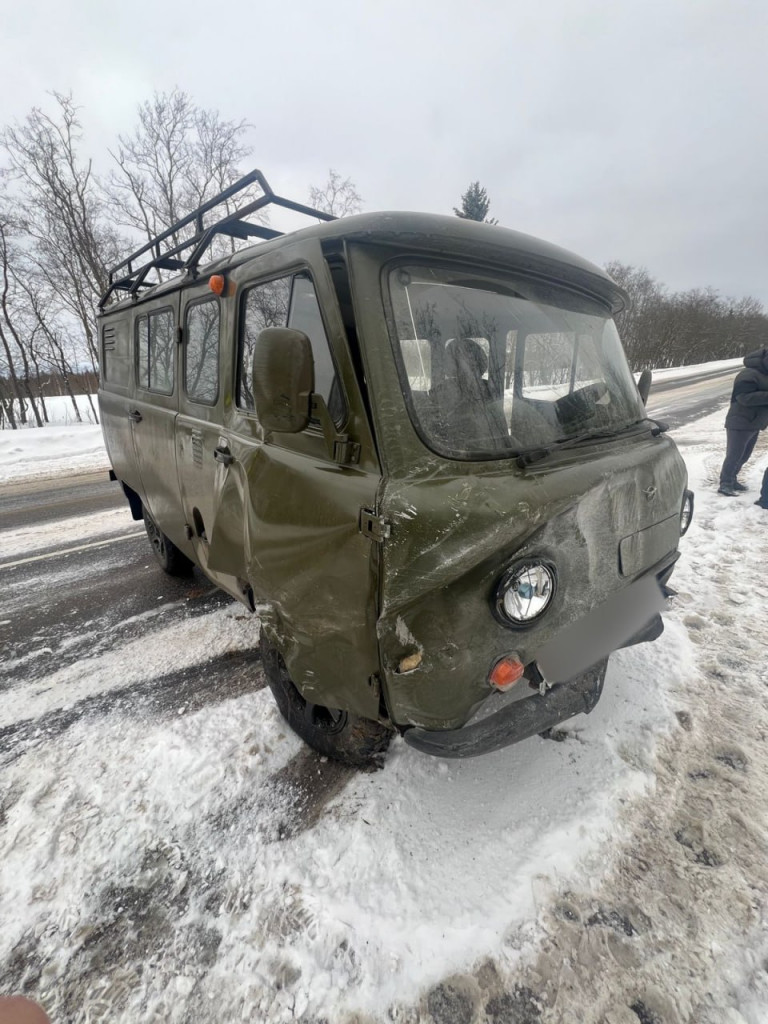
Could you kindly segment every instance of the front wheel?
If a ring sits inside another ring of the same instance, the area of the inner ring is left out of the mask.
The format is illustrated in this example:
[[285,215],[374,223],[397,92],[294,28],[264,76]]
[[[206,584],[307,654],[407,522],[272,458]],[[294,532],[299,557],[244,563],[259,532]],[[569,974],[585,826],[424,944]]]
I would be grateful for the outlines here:
[[381,760],[392,738],[392,731],[379,723],[343,710],[312,703],[302,696],[291,679],[282,657],[262,639],[261,643],[262,659],[266,678],[281,714],[292,729],[311,747],[324,755],[346,764],[359,767],[372,765]]
[[176,547],[173,543],[160,529],[147,508],[143,506],[143,516],[146,532],[156,558],[163,570],[170,575],[177,576],[186,576],[191,573],[194,563]]

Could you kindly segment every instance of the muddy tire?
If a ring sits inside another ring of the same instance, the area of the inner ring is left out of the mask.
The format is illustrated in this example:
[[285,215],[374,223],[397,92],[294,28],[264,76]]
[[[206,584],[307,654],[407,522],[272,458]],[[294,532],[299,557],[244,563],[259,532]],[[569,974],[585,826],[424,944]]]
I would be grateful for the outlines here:
[[162,569],[171,576],[187,576],[191,573],[194,563],[176,547],[173,543],[159,528],[147,508],[143,507],[143,517],[148,538],[154,554]]
[[310,703],[299,692],[292,681],[281,656],[262,639],[261,652],[265,676],[282,716],[294,731],[311,747],[323,755],[352,766],[362,767],[380,764],[393,735],[392,731],[379,723],[345,711]]

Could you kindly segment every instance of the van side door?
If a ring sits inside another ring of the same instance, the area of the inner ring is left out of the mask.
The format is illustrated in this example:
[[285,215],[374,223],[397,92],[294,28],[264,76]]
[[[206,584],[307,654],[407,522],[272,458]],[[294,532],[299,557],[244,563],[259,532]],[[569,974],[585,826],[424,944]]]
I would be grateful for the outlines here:
[[162,296],[144,306],[136,306],[133,324],[135,355],[135,392],[128,408],[137,466],[141,479],[141,499],[162,531],[186,554],[189,550],[189,543],[185,535],[176,464],[175,425],[178,406],[178,292],[169,296]]
[[211,293],[206,282],[182,293],[181,302],[182,341],[180,365],[179,414],[176,421],[176,455],[181,501],[186,525],[198,564],[215,583],[239,600],[248,603],[247,586],[232,574],[219,571],[210,565],[209,550],[217,510],[216,489],[219,470],[228,457],[227,438],[222,433],[225,399],[224,381],[233,364],[232,352],[233,304]]

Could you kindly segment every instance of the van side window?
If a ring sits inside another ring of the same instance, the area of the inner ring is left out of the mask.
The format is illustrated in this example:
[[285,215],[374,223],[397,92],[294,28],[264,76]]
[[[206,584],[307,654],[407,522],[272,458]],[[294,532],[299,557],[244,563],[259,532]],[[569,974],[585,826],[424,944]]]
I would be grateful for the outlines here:
[[136,322],[137,354],[137,378],[139,386],[149,390],[167,394],[172,393],[174,386],[174,318],[172,310],[164,310],[139,317]]
[[218,397],[219,381],[220,312],[218,299],[208,299],[189,306],[186,313],[185,386],[187,394],[193,401],[213,405]]
[[253,398],[252,377],[253,352],[258,335],[265,327],[286,327],[290,297],[291,278],[281,278],[251,288],[246,292],[243,307],[243,326],[241,334],[240,357],[238,379],[238,406],[253,412],[255,407]]
[[299,274],[294,279],[287,327],[304,332],[310,338],[313,353],[315,380],[315,391],[325,399],[332,417],[338,424],[343,418],[344,408],[341,394],[313,282],[307,274]]
[[338,423],[344,419],[344,404],[314,286],[308,274],[301,273],[252,287],[246,292],[243,305],[243,327],[241,333],[240,358],[238,380],[238,406],[252,411],[254,407],[252,384],[252,367],[253,351],[259,332],[268,327],[290,327],[305,332],[311,341],[315,370],[315,391],[325,399],[332,417]]

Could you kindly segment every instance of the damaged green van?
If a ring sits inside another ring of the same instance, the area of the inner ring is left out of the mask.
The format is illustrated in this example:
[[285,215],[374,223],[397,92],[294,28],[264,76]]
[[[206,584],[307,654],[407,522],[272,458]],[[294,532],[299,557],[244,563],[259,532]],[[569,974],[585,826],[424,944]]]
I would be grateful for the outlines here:
[[[260,616],[263,671],[283,716],[308,745],[353,765],[377,758],[396,732],[420,751],[447,757],[475,756],[543,731],[594,706],[601,694],[608,656],[613,650],[655,638],[663,629],[658,611],[694,506],[683,461],[662,425],[645,415],[649,375],[634,383],[613,319],[627,297],[601,269],[553,245],[501,227],[450,217],[410,213],[373,213],[338,219],[276,195],[256,170],[112,269],[100,311],[102,425],[112,468],[163,569],[176,574],[197,566],[215,583]],[[270,203],[315,218],[314,225],[283,235],[251,218]],[[260,197],[207,224],[211,211],[257,185]],[[223,238],[259,243],[215,257]]]

